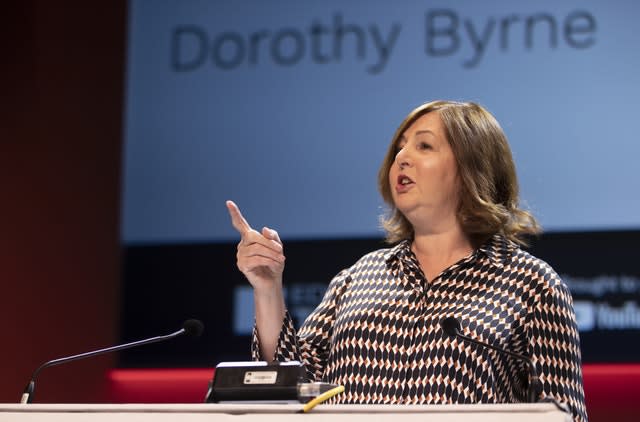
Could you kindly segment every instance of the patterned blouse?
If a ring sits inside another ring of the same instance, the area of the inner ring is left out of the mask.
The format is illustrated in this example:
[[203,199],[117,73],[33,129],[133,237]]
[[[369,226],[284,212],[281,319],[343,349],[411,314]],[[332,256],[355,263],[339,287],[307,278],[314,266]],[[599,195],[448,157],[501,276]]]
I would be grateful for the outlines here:
[[[582,381],[580,346],[570,292],[551,267],[518,247],[515,243],[496,235],[470,255],[445,270],[431,282],[427,281],[410,246],[410,241],[401,242],[393,248],[377,250],[366,255],[351,267],[342,271],[332,280],[322,301],[296,334],[290,314],[286,314],[274,361],[300,360],[304,365],[310,381],[323,381],[345,386],[345,391],[333,399],[332,403],[386,404],[511,403],[526,401],[527,364],[488,349],[472,345],[446,335],[439,324],[442,319],[453,316],[461,322],[463,335],[530,357],[535,364],[542,386],[541,398],[550,397],[568,405],[576,422],[587,422]],[[252,349],[253,359],[261,359],[258,340],[254,329]]]

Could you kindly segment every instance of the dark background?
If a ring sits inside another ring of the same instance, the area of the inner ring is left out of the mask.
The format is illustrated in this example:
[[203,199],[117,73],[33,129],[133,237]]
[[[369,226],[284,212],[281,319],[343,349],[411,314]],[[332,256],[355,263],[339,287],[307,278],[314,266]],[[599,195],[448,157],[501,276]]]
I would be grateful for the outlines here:
[[[123,297],[122,330],[124,338],[132,340],[162,332],[163,328],[179,322],[180,315],[187,318],[191,312],[205,322],[207,334],[196,342],[166,344],[151,353],[148,349],[125,351],[120,356],[119,364],[126,367],[183,366],[212,366],[221,361],[250,359],[249,351],[250,337],[233,335],[232,326],[234,287],[248,284],[235,266],[236,244],[191,244],[193,245],[135,246],[126,247],[123,262]],[[530,239],[529,251],[551,264],[558,273],[589,279],[601,276],[605,270],[611,271],[608,275],[640,276],[636,255],[636,247],[640,233],[635,231],[551,233]],[[287,262],[284,275],[285,284],[303,281],[328,283],[341,269],[351,265],[366,252],[385,246],[381,239],[335,240],[286,242],[285,247]],[[581,333],[583,362],[638,362],[639,330],[596,330]],[[627,301],[637,301],[637,294],[616,293],[594,300],[619,309]],[[594,301],[593,297],[573,293],[574,300]]]
[[[3,3],[0,27],[1,53],[0,196],[0,316],[2,336],[0,402],[17,402],[34,369],[47,360],[113,344],[117,341],[120,315],[120,270],[121,252],[118,232],[126,9],[124,0],[103,2],[61,1],[27,1]],[[46,369],[39,378],[36,402],[94,402],[103,400],[104,370],[114,364],[115,355]]]

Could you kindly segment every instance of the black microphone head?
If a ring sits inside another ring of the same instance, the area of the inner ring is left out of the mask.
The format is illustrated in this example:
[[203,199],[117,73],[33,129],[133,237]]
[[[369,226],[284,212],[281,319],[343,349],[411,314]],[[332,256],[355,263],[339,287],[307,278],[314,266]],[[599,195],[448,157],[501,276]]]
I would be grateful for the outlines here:
[[446,334],[452,337],[456,337],[460,332],[461,328],[460,323],[457,318],[451,316],[445,318],[441,320],[440,324]]
[[200,320],[194,319],[188,319],[183,324],[183,328],[187,336],[192,337],[199,337],[202,333],[204,329],[204,325]]

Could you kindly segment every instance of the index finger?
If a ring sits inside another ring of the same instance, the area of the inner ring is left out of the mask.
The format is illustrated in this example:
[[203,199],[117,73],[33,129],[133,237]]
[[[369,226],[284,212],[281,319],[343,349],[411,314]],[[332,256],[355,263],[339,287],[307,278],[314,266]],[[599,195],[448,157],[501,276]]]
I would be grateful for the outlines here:
[[233,201],[226,201],[226,205],[228,209],[233,227],[243,236],[248,232],[252,230],[251,226],[249,224],[243,216],[238,207]]

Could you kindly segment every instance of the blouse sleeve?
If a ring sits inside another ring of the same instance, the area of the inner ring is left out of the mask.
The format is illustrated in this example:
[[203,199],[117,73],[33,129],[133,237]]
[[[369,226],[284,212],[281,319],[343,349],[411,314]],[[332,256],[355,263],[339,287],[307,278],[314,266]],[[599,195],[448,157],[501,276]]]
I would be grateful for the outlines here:
[[536,303],[531,328],[530,348],[539,376],[542,386],[542,397],[551,397],[560,402],[568,405],[572,413],[575,422],[586,422],[587,418],[584,397],[582,377],[580,343],[571,294],[566,286],[553,272],[552,283],[546,287],[546,291],[541,294]]
[[[307,318],[298,332],[296,332],[292,319],[288,311],[286,312],[275,353],[272,360],[280,362],[299,360],[305,367],[309,382],[321,381],[329,355],[332,335],[338,301],[349,277],[347,270],[342,270],[331,282],[321,302],[317,307]],[[266,360],[261,355],[257,329],[254,323],[252,343],[252,359],[257,360]]]

